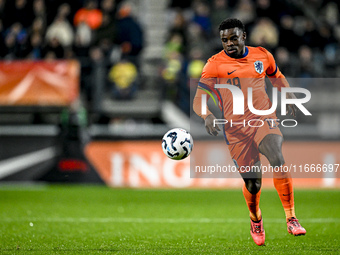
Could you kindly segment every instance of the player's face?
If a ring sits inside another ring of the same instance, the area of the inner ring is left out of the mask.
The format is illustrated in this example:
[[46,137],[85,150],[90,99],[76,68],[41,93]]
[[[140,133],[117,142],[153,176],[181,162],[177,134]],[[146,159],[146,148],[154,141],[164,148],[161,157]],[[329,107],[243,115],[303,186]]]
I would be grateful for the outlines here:
[[232,28],[223,30],[220,31],[220,35],[222,42],[222,44],[224,49],[228,54],[230,56],[234,58],[240,58],[245,52],[245,45],[246,33],[241,30],[238,28]]

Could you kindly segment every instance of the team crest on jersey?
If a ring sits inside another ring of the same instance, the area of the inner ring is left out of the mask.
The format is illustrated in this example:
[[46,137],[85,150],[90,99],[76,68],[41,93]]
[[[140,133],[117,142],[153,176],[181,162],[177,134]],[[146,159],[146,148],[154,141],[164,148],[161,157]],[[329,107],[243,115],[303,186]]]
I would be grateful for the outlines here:
[[262,74],[263,70],[264,70],[263,66],[263,62],[261,61],[258,61],[254,62],[254,64],[256,72],[259,72],[257,73]]

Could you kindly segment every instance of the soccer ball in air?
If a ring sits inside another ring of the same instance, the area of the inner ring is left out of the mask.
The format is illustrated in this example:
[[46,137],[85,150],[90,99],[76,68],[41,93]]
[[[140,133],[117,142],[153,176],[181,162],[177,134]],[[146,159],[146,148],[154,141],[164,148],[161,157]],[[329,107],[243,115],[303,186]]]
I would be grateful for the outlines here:
[[165,155],[171,159],[178,160],[184,159],[184,158],[188,157],[191,152],[193,148],[193,140],[190,134],[190,133],[183,129],[179,128],[175,128],[170,130],[163,136],[162,143],[162,148]]

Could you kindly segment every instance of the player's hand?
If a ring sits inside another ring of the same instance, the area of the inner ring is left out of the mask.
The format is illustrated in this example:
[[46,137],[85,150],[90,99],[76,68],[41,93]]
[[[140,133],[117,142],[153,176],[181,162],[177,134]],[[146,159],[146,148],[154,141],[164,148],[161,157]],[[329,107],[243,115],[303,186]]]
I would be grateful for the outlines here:
[[[296,117],[297,107],[296,108],[295,104],[288,104],[288,107],[286,111],[286,114],[290,114],[295,117]],[[286,96],[287,99],[296,99],[296,97],[294,93],[287,93]]]
[[221,131],[218,125],[216,124],[214,127],[214,120],[217,118],[212,114],[210,114],[205,120],[205,127],[207,131],[210,135],[216,136],[218,135],[218,131]]
[[290,114],[294,117],[296,117],[296,115],[297,107],[293,104],[289,104],[288,107],[287,111],[286,109],[286,114]]

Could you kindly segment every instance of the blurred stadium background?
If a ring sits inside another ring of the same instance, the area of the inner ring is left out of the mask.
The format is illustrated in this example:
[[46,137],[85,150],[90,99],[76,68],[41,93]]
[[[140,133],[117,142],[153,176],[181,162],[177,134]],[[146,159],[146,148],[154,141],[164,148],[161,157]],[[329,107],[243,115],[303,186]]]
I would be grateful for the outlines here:
[[[236,175],[224,175],[219,178],[189,178],[194,177],[211,177],[190,172],[190,165],[203,159],[226,160],[223,164],[232,164],[224,143],[219,140],[210,140],[204,129],[202,120],[191,113],[190,104],[194,91],[190,84],[198,79],[206,59],[221,49],[217,28],[220,21],[228,17],[237,17],[246,24],[249,45],[261,45],[272,52],[280,68],[293,84],[311,90],[312,100],[305,106],[313,113],[312,117],[297,116],[298,126],[294,128],[282,128],[285,138],[284,152],[286,161],[293,164],[325,164],[332,165],[340,163],[340,37],[340,5],[338,0],[152,0],[0,0],[0,254],[256,254],[260,251],[264,254],[339,254],[339,186],[339,173],[329,172],[303,175],[294,179],[296,208],[300,221],[307,230],[307,236],[300,238],[288,237],[282,207],[269,177],[262,182],[266,188],[260,197],[267,235],[265,247],[257,247],[250,238],[248,213],[241,191],[242,180]],[[161,149],[161,137],[172,127],[181,127],[192,131],[195,144],[191,159],[176,161],[166,158]]]
[[[166,159],[160,148],[160,139],[167,130],[174,127],[190,129],[190,125],[203,125],[202,121],[190,112],[190,79],[197,79],[207,58],[221,50],[217,28],[222,19],[234,17],[241,19],[246,25],[249,45],[260,45],[271,51],[283,73],[311,91],[312,99],[306,106],[312,113],[313,117],[297,116],[299,126],[283,129],[289,152],[287,162],[336,164],[340,162],[340,89],[338,85],[340,74],[340,3],[334,0],[216,0],[212,1],[188,0],[142,0],[138,1],[106,0],[12,0],[0,0],[0,161],[0,178],[3,183],[24,181],[105,183],[114,187],[220,187],[239,186],[241,182],[212,180],[196,181],[188,178],[189,160],[177,162]],[[317,175],[318,179],[301,182],[299,186],[328,187],[339,187],[338,177],[335,173],[328,175]],[[206,139],[207,135],[203,132],[193,136],[195,140]]]

